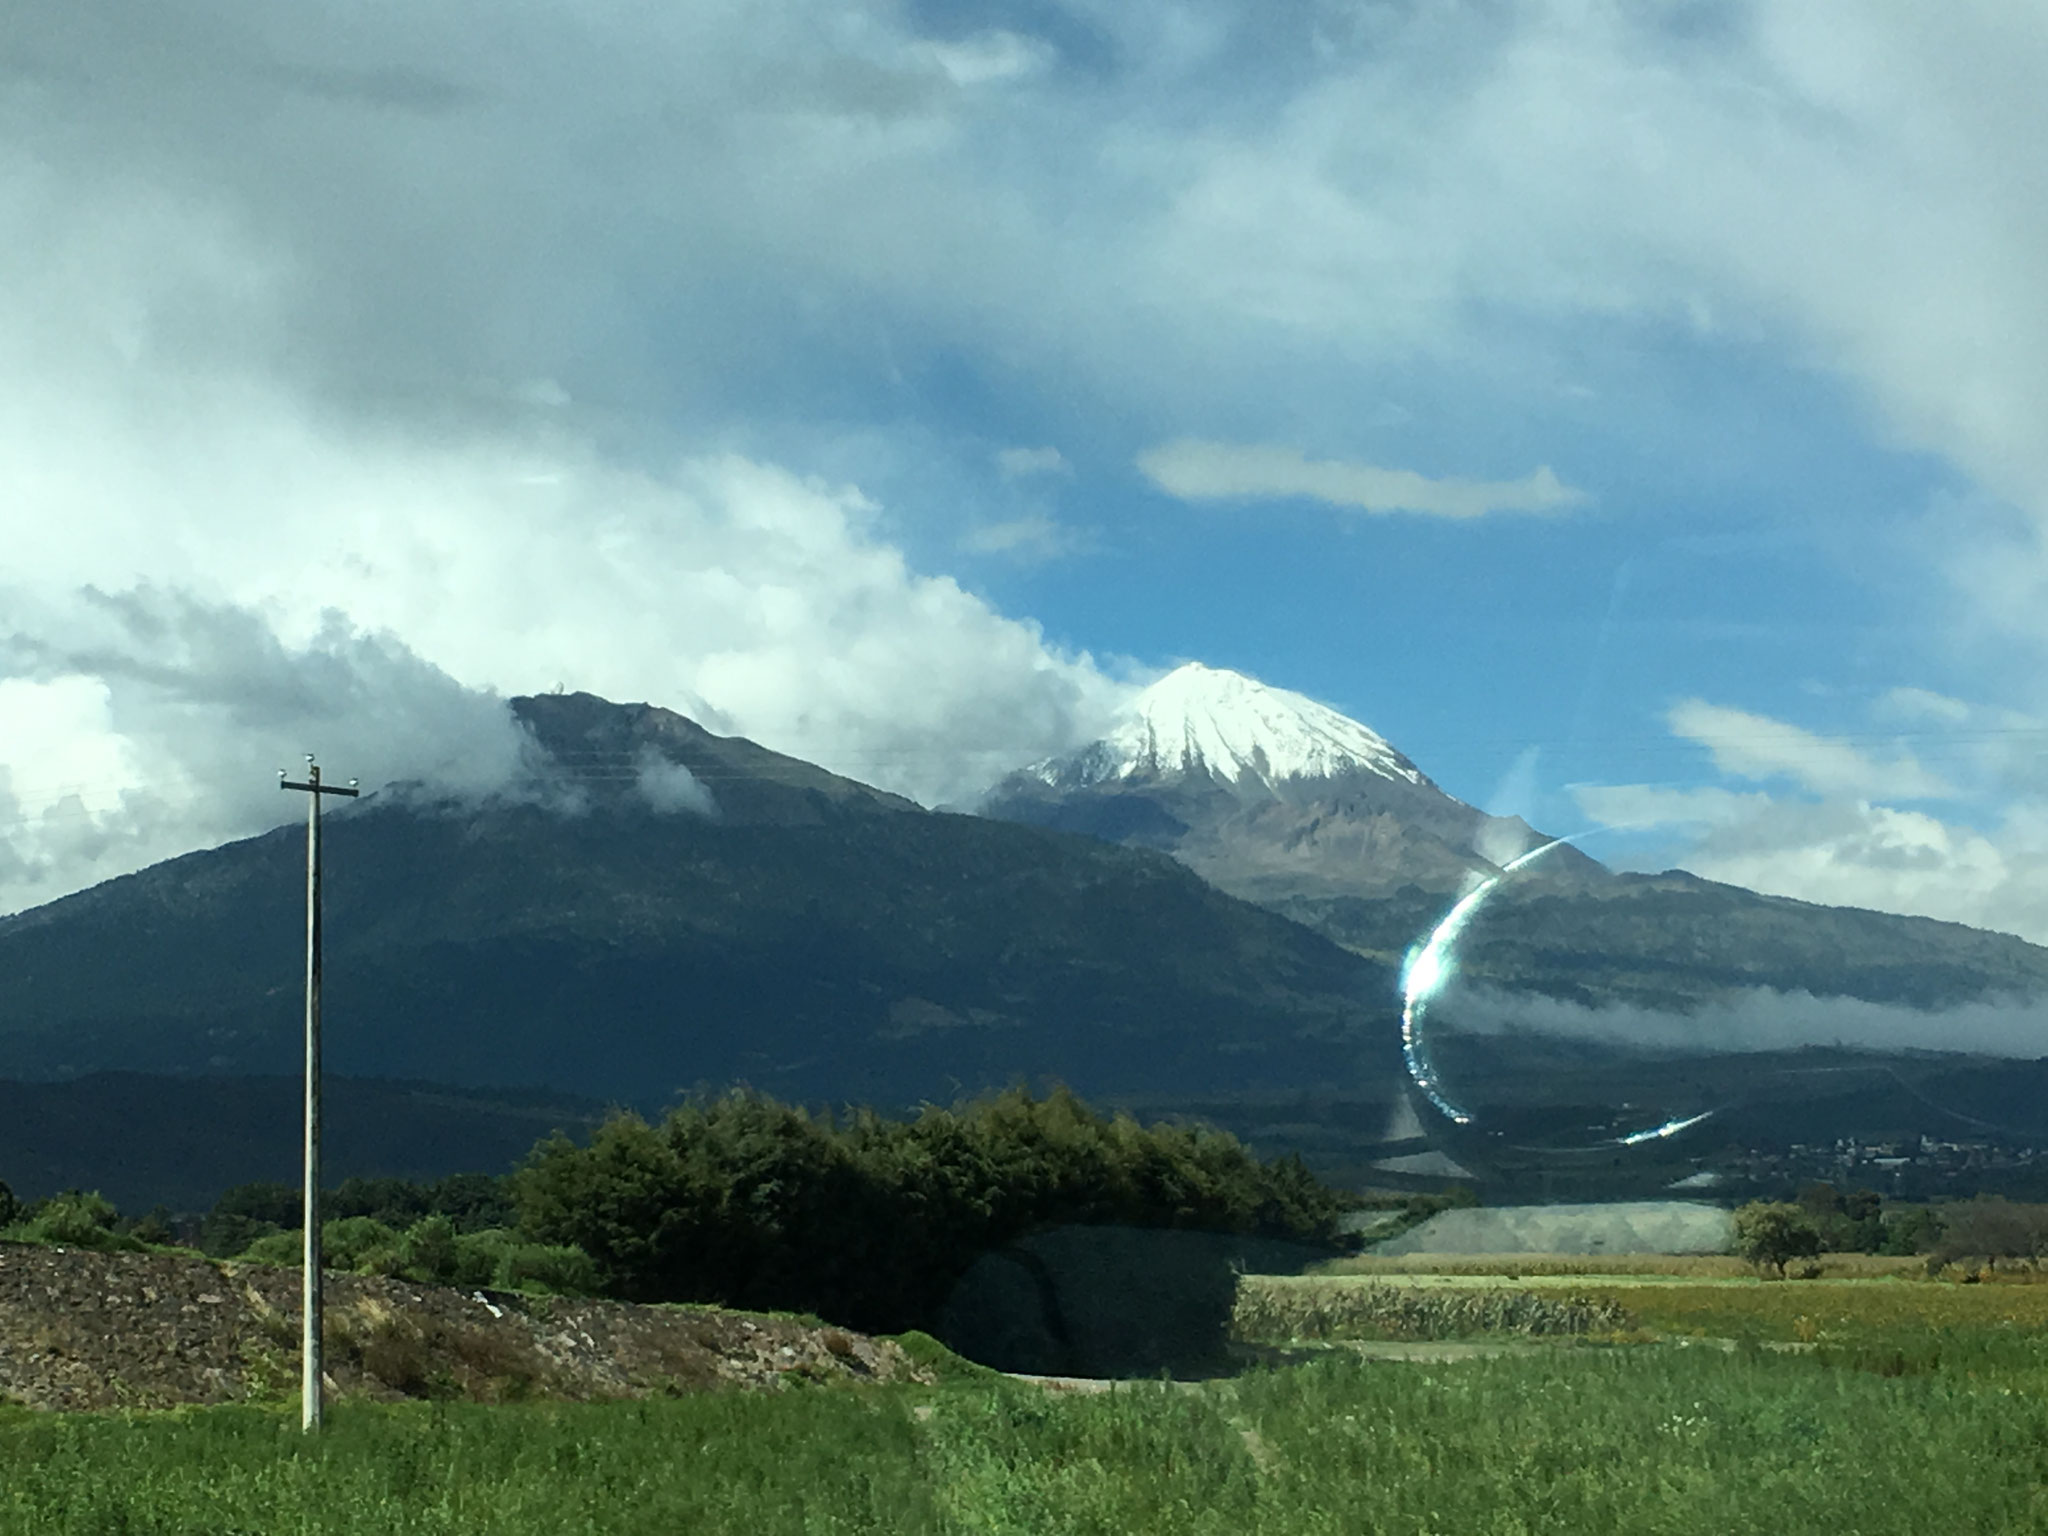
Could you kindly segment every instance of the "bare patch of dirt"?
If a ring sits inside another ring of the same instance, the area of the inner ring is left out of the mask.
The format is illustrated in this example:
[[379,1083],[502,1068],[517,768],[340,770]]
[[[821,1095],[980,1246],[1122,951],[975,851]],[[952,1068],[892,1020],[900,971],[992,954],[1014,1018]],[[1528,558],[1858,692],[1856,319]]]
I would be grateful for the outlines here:
[[[728,1311],[450,1290],[385,1278],[330,1273],[325,1280],[324,1362],[331,1392],[385,1400],[431,1396],[501,1402],[523,1398],[596,1399],[736,1387],[776,1389],[795,1379],[929,1380],[895,1343],[793,1319]],[[224,1263],[178,1254],[109,1253],[0,1243],[0,1399],[47,1410],[159,1407],[296,1396],[299,1381],[300,1279],[296,1270]]]

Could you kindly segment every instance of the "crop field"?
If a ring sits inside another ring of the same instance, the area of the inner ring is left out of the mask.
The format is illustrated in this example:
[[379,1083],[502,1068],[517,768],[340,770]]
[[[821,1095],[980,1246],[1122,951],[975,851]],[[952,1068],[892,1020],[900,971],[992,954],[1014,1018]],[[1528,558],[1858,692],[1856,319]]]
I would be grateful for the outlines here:
[[1514,1353],[1452,1360],[1369,1360],[1343,1345],[1344,1319],[1325,1320],[1325,1342],[1233,1379],[1199,1383],[1131,1382],[1100,1393],[1061,1392],[960,1367],[935,1386],[821,1386],[594,1405],[339,1404],[327,1435],[309,1444],[279,1404],[148,1414],[32,1414],[0,1408],[0,1533],[540,1532],[608,1532],[1282,1533],[1781,1532],[2012,1532],[2048,1529],[2048,1286],[1884,1279],[1849,1282],[1584,1275],[1563,1284],[1393,1284],[1384,1276],[1248,1282],[1240,1313],[1275,1296],[1391,1292],[1444,1308],[1467,1337],[1514,1336]]
[[[1315,1271],[1322,1275],[1513,1278],[1598,1276],[1682,1280],[1727,1279],[1755,1281],[1755,1268],[1735,1255],[1588,1255],[1544,1253],[1467,1255],[1418,1253],[1398,1256],[1361,1255],[1329,1261]],[[1917,1276],[1925,1272],[1925,1260],[1918,1256],[1903,1257],[1860,1253],[1829,1253],[1813,1261],[1819,1279],[1852,1279]]]

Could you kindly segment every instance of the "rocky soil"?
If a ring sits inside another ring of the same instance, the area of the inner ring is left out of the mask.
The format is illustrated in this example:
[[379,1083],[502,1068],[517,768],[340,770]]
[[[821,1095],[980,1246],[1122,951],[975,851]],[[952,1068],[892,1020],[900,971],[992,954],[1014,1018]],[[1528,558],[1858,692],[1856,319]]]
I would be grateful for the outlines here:
[[[775,1389],[800,1379],[929,1379],[895,1343],[793,1319],[694,1307],[660,1307],[437,1288],[388,1278],[329,1274],[325,1300],[325,1364],[330,1392],[382,1400],[437,1396],[500,1402],[524,1398],[597,1399],[734,1387]],[[296,1270],[217,1262],[176,1253],[112,1253],[0,1243],[0,1400],[45,1409],[151,1407],[296,1397],[299,1382],[300,1280]]]

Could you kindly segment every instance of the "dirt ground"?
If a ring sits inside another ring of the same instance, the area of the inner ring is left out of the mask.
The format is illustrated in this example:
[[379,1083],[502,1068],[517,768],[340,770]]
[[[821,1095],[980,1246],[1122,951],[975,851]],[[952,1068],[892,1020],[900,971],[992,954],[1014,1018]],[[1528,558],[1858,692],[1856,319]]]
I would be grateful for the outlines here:
[[[325,1286],[325,1369],[331,1392],[377,1399],[440,1397],[501,1401],[529,1398],[594,1399],[732,1387],[776,1389],[793,1379],[929,1379],[895,1343],[795,1319],[693,1307],[660,1307],[437,1288],[388,1278],[328,1274]],[[300,1280],[296,1270],[218,1262],[179,1254],[111,1253],[0,1243],[0,1400],[45,1409],[103,1409],[296,1397],[299,1382]]]

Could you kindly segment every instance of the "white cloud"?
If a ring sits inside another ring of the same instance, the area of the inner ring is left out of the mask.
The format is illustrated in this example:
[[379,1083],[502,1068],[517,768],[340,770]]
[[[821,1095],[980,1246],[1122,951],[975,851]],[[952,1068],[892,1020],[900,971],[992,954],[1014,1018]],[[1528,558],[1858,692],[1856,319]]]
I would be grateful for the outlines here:
[[1955,791],[1902,750],[1880,762],[1847,741],[1821,736],[1764,716],[1688,699],[1671,708],[1666,718],[1674,734],[1708,747],[1720,772],[1757,780],[1785,776],[1817,794],[1885,799],[1947,798]]
[[1036,448],[1012,447],[1000,449],[994,457],[1000,472],[1006,479],[1018,479],[1041,475],[1072,475],[1071,466],[1056,447],[1044,446]]
[[1928,690],[1911,687],[1896,687],[1887,691],[1879,700],[1878,711],[1881,715],[1909,722],[1927,722],[1944,726],[1962,725],[1972,717],[1971,707],[1965,702]]
[[1054,51],[1041,40],[998,29],[954,43],[926,44],[924,50],[956,85],[967,87],[1020,79],[1041,72],[1054,61]]
[[1660,785],[1603,785],[1579,784],[1569,789],[1579,808],[1603,828],[1623,829],[1731,825],[1749,820],[1772,803],[1770,796],[1761,792],[1743,794],[1716,787],[1679,788]]
[[1001,555],[1021,562],[1039,562],[1070,554],[1084,547],[1086,542],[1081,533],[1043,514],[1030,514],[1019,518],[977,525],[964,532],[960,546],[971,553]]
[[[2048,943],[2048,799],[2044,799],[2036,731],[1966,730],[1952,740],[1941,733],[1920,738],[1969,772],[1966,785],[1950,785],[1900,750],[1880,761],[1843,740],[1824,738],[1766,717],[1690,700],[1671,710],[1667,719],[1675,734],[1707,746],[1720,772],[1751,780],[1787,778],[1803,793],[1652,784],[1574,785],[1570,790],[1581,811],[1606,828],[1667,828],[1682,840],[1681,863],[1704,877],[1797,899],[1952,920]],[[2009,715],[1917,690],[1898,689],[1877,698],[1874,712],[1953,724]],[[1938,796],[1952,799],[1957,809],[1946,817],[1884,801]]]
[[1136,460],[1141,471],[1165,492],[1185,500],[1305,497],[1373,513],[1409,512],[1455,518],[1473,518],[1500,512],[1552,512],[1584,503],[1585,494],[1560,483],[1547,465],[1517,481],[1484,481],[1454,478],[1431,479],[1413,471],[1381,468],[1367,464],[1306,459],[1299,449],[1274,445],[1242,445],[1183,439],[1147,449]]
[[1945,919],[2048,943],[2048,813],[2037,805],[2016,805],[1988,832],[1915,811],[1862,802],[1790,800],[1763,793],[1735,796],[1719,789],[1674,790],[1657,785],[1576,786],[1573,794],[1583,812],[1605,825],[1624,827],[1662,826],[1685,829],[1691,838],[1680,859],[1684,867],[1706,878],[1807,901]]
[[[131,428],[116,459],[89,451],[94,434],[20,435],[3,446],[41,487],[40,581],[11,583],[0,673],[39,681],[94,680],[113,690],[112,735],[176,764],[211,751],[196,739],[253,722],[320,732],[353,752],[366,783],[382,772],[395,699],[358,675],[366,665],[430,676],[450,706],[479,688],[509,694],[563,682],[621,699],[655,701],[928,801],[970,795],[1018,763],[1094,734],[1121,691],[1086,659],[1050,649],[1032,625],[1005,618],[947,578],[922,575],[872,529],[878,510],[857,494],[733,456],[688,460],[662,476],[608,466],[573,445],[544,450],[483,441],[442,449],[360,434],[340,441],[276,401],[248,402],[212,421],[199,409],[158,439]],[[76,719],[31,733],[9,730],[0,755],[21,776],[58,739],[75,743]],[[452,770],[409,750],[393,774]],[[199,819],[195,841],[248,820]],[[259,772],[294,740],[263,746]]]
[[398,781],[429,780],[439,795],[471,796],[508,788],[520,777],[523,737],[498,697],[463,686],[388,635],[365,634],[330,612],[304,644],[285,644],[261,615],[152,587],[112,595],[94,590],[48,599],[0,587],[0,604],[21,627],[0,635],[0,708],[8,725],[0,771],[0,911],[13,910],[183,852],[265,829],[299,813],[277,793],[276,768],[300,769],[305,750],[320,754],[332,778],[359,778],[372,789]]
[[686,813],[715,818],[720,814],[712,793],[682,764],[667,759],[650,747],[643,751],[636,765],[635,787],[652,808],[665,814]]

